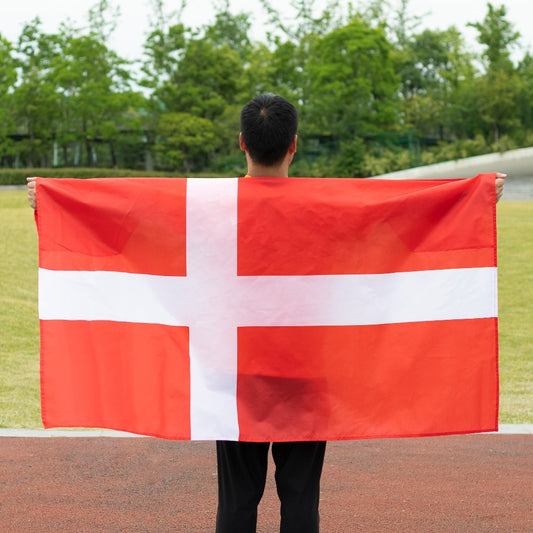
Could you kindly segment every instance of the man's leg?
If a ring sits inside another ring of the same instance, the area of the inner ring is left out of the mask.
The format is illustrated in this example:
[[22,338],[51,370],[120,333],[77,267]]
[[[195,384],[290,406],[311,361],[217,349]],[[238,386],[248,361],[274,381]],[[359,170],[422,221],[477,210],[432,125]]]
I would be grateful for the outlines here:
[[264,491],[267,469],[269,443],[257,443],[222,441],[217,441],[218,503],[216,533],[255,533],[257,521],[257,508]]
[[326,442],[291,442],[289,443],[274,443],[272,450],[274,461],[276,465],[276,481],[278,494],[281,502],[281,524],[280,533],[319,533],[319,513],[320,481],[326,446]]

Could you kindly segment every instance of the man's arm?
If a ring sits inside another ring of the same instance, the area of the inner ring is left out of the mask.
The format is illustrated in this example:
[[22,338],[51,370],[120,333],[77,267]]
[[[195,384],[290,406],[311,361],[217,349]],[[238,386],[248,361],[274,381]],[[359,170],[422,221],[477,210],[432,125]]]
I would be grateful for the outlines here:
[[[35,210],[37,206],[36,201],[36,177],[27,177],[27,190],[29,203],[31,207]],[[496,202],[500,200],[503,194],[504,185],[506,174],[497,173],[495,182]]]

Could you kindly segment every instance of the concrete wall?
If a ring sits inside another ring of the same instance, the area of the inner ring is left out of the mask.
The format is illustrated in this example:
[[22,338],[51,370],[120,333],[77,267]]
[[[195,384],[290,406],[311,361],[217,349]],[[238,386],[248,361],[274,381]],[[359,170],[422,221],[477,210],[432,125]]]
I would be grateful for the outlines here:
[[375,177],[382,179],[447,179],[472,177],[481,173],[494,172],[502,172],[512,178],[529,177],[533,176],[533,147],[472,157],[455,161],[451,161],[389,173]]

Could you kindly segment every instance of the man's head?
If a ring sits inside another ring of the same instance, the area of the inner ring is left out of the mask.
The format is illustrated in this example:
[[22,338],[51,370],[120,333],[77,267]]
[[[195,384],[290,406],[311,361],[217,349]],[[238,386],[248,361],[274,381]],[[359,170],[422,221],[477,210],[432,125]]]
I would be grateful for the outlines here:
[[298,122],[298,114],[296,108],[289,102],[280,96],[269,94],[261,94],[242,107],[240,119],[242,140],[250,157],[255,163],[265,166],[272,166],[281,162],[287,154],[295,138]]

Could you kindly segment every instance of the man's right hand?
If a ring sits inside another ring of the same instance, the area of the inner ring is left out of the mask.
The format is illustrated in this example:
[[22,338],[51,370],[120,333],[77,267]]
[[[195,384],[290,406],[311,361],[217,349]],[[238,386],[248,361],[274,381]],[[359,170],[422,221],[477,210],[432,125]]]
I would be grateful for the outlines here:
[[38,178],[32,177],[28,177],[27,180],[27,191],[29,203],[31,207],[32,207],[35,211],[37,207],[36,200],[36,179]]

